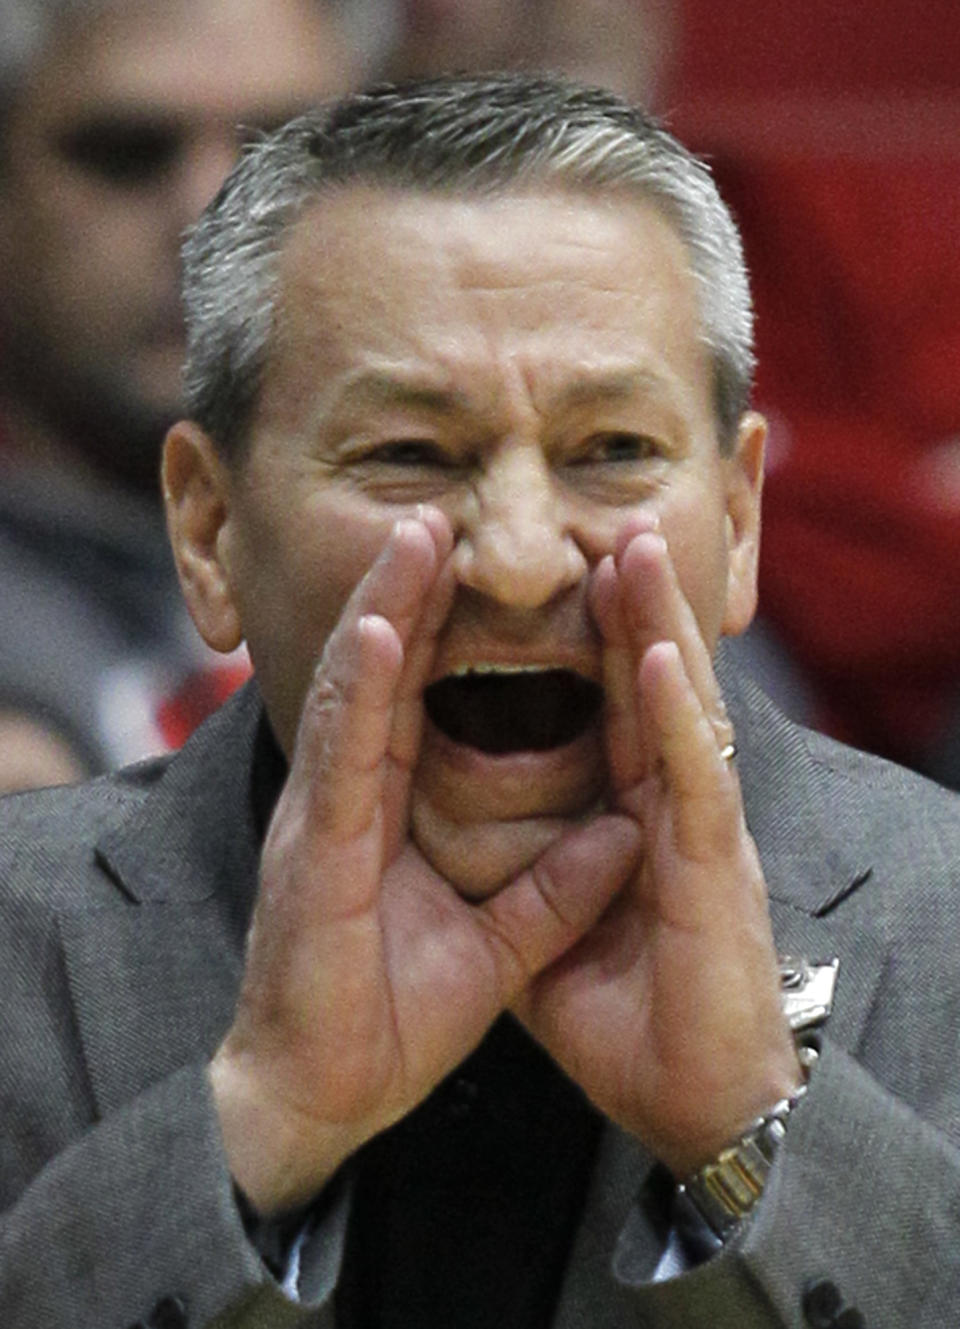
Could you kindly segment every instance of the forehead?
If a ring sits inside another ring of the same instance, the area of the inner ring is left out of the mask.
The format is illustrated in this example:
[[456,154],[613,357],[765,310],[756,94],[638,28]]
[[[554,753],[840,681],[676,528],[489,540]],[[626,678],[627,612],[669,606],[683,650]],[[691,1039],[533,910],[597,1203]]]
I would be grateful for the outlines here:
[[112,0],[88,13],[62,23],[28,79],[14,119],[24,123],[56,119],[100,108],[144,107],[185,115],[219,114],[225,117],[261,109],[285,114],[340,89],[351,76],[345,41],[328,6],[305,0]]
[[683,242],[655,206],[635,195],[597,196],[584,192],[553,189],[523,190],[478,197],[352,187],[311,203],[292,230],[281,257],[278,314],[269,380],[284,370],[288,385],[309,366],[323,365],[327,382],[370,368],[415,370],[442,378],[530,358],[541,374],[571,372],[588,365],[659,370],[705,387],[709,381],[708,358],[701,342],[694,283]]

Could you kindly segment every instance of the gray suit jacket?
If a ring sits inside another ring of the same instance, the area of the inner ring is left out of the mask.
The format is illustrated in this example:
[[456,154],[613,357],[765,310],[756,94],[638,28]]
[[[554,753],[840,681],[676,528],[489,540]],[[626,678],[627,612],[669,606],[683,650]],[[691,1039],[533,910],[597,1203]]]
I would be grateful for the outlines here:
[[[180,754],[81,787],[7,799],[0,806],[0,966],[3,996],[0,1098],[0,1322],[7,1329],[106,1329],[151,1322],[152,1308],[175,1294],[190,1326],[333,1326],[330,1304],[311,1309],[288,1304],[249,1245],[237,1214],[203,1068],[229,1022],[242,968],[242,945],[255,891],[258,848],[248,785],[259,700],[251,687],[209,721]],[[723,683],[737,731],[748,821],[762,854],[779,947],[815,959],[841,958],[836,1002],[809,1094],[796,1111],[761,1204],[747,1227],[719,1255],[679,1279],[650,1283],[662,1247],[646,1203],[652,1161],[639,1143],[608,1127],[560,1299],[555,1329],[750,1329],[806,1325],[801,1300],[808,1282],[824,1277],[878,1329],[953,1329],[960,1314],[960,908],[960,801],[932,785],[790,725],[754,690],[728,674]]]

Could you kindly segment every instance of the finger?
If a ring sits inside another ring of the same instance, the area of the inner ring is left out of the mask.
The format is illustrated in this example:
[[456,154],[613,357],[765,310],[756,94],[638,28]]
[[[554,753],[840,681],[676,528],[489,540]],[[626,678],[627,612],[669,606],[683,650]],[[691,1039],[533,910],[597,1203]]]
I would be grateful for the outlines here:
[[635,822],[624,816],[603,815],[567,833],[547,849],[534,864],[503,890],[476,908],[497,967],[502,1005],[508,1005],[539,972],[561,956],[594,924],[633,873],[640,854],[640,832]]
[[714,730],[689,677],[676,641],[654,643],[646,652],[639,673],[639,689],[661,768],[661,776],[671,797],[671,822],[677,851],[684,857],[705,861],[718,851],[731,849],[741,832],[742,814],[738,784],[733,766],[721,756]]
[[611,782],[615,790],[630,788],[639,783],[647,766],[636,683],[637,667],[634,645],[627,628],[616,567],[612,558],[608,556],[599,563],[591,580],[589,591],[589,605],[601,639],[601,660],[604,702],[605,743]]
[[448,617],[457,582],[452,556],[448,557],[430,590],[419,621],[412,630],[405,654],[403,668],[394,693],[392,720],[388,744],[388,759],[384,793],[385,861],[392,861],[401,848],[407,832],[411,780],[419,755],[425,720],[424,691],[432,675],[437,652],[439,635]]
[[422,694],[428,680],[436,652],[437,638],[449,613],[456,582],[452,561],[453,540],[449,522],[439,510],[422,504],[417,511],[417,519],[428,531],[434,543],[435,566],[432,580],[397,625],[405,650],[404,666],[396,692],[389,756],[396,767],[409,773],[416,761],[422,729]]
[[315,842],[343,843],[369,830],[376,820],[382,799],[386,757],[393,720],[394,698],[403,663],[403,648],[395,628],[379,615],[365,615],[339,628],[334,650],[324,656],[304,705],[286,801],[302,800],[305,823],[301,830]]
[[395,525],[379,556],[358,584],[346,605],[340,622],[345,624],[366,614],[379,615],[392,624],[405,646],[423,612],[428,592],[440,568],[449,557],[452,546],[452,535],[447,521],[438,510],[422,506],[415,517],[402,518]]
[[328,638],[303,706],[289,785],[310,803],[309,831],[341,841],[370,826],[380,810],[389,744],[395,720],[396,696],[402,674],[405,643],[415,627],[437,575],[439,554],[450,551],[448,529],[430,520],[400,520],[379,556],[352,594],[335,629]]
[[681,587],[666,543],[662,536],[643,532],[626,541],[618,550],[617,567],[625,622],[639,663],[647,647],[655,641],[675,641],[680,651],[685,671],[715,732],[715,741],[720,748],[732,741],[733,733],[713,667],[713,663],[694,613]]
[[418,753],[423,721],[423,692],[431,677],[436,656],[439,636],[449,615],[457,583],[456,570],[452,559],[449,555],[440,567],[424,601],[419,618],[412,626],[407,640],[403,670],[396,693],[395,714],[390,746],[391,756],[398,765],[408,770],[413,768]]

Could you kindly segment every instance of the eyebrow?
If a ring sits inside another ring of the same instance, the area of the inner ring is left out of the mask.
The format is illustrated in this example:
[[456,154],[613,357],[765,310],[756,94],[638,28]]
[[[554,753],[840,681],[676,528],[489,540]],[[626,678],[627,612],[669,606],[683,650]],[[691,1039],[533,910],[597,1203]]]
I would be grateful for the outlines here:
[[[447,417],[474,412],[475,405],[467,394],[457,389],[438,386],[413,374],[408,376],[402,371],[373,369],[361,371],[349,379],[337,396],[336,407],[408,407]],[[670,402],[673,398],[670,380],[657,372],[638,366],[631,365],[621,368],[580,371],[571,382],[566,383],[549,403],[547,409],[551,414],[601,403],[625,402],[644,394],[653,394]]]
[[571,409],[600,402],[628,401],[640,395],[653,393],[661,397],[672,397],[670,381],[661,374],[638,366],[632,366],[610,371],[586,372],[579,375],[562,389],[553,403],[554,409]]
[[466,395],[457,389],[438,387],[420,379],[382,370],[370,370],[358,373],[345,384],[337,399],[337,406],[403,406],[425,409],[434,413],[448,415],[469,410],[470,404]]

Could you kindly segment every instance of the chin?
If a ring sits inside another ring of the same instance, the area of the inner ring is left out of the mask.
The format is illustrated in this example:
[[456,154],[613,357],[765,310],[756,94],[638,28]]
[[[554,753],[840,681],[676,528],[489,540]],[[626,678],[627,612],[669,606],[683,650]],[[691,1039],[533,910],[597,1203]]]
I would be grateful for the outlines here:
[[411,817],[413,841],[430,864],[465,899],[476,902],[490,898],[536,861],[567,829],[569,821],[556,817],[529,817],[516,820],[463,823],[448,822],[430,803],[415,799]]

